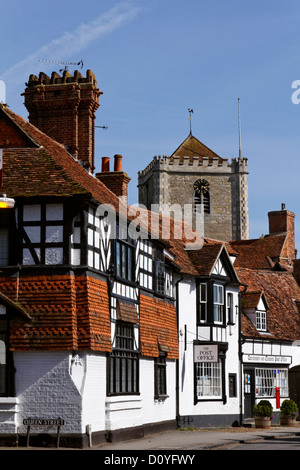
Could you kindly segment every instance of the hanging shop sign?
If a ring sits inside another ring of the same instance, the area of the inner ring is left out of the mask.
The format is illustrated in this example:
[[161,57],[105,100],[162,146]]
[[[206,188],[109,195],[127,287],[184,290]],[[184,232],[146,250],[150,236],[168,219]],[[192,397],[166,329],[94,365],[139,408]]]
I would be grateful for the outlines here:
[[218,345],[214,344],[208,344],[202,345],[196,344],[198,345],[194,345],[194,362],[217,362],[219,361],[218,354]]

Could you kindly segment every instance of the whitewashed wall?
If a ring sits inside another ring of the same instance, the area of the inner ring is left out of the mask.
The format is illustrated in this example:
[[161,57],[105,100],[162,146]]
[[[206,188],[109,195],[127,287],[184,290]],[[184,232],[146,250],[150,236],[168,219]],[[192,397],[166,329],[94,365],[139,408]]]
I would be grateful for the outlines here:
[[[214,341],[221,341],[228,342],[228,349],[226,353],[225,374],[225,381],[227,401],[225,405],[221,400],[211,401],[204,400],[194,404],[194,374],[193,351],[193,341],[197,339],[197,333],[199,340],[209,340],[209,328],[204,326],[197,329],[196,291],[196,287],[194,279],[186,277],[179,285],[179,351],[180,355],[179,370],[179,412],[180,416],[234,415],[238,415],[240,411],[240,365],[238,353],[238,338],[239,330],[238,315],[235,319],[235,325],[229,325],[225,328],[213,328],[213,337]],[[236,374],[237,384],[237,397],[229,397],[229,373]],[[238,304],[238,289],[233,287],[230,291],[234,294],[233,303],[234,306]]]

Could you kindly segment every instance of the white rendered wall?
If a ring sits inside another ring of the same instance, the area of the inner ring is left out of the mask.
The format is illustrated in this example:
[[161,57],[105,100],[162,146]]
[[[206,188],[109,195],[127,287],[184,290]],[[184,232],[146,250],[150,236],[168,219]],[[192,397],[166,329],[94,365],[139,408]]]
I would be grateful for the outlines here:
[[176,388],[176,365],[175,360],[167,360],[166,370],[167,376],[167,393],[168,397],[164,400],[159,400],[154,398],[154,358],[149,358],[140,360],[140,387],[141,397],[143,401],[143,423],[145,424],[168,421],[176,419],[176,398],[175,394]]
[[[238,415],[240,411],[240,365],[238,351],[239,345],[238,340],[239,336],[239,318],[235,315],[235,325],[229,325],[225,328],[213,328],[213,339],[216,341],[228,342],[228,349],[226,353],[225,370],[225,393],[228,401],[224,404],[222,400],[213,400],[209,401],[205,399],[194,404],[194,374],[193,351],[193,341],[197,339],[202,340],[209,340],[209,327],[201,327],[197,329],[196,324],[197,320],[196,313],[196,286],[194,280],[187,278],[179,283],[179,352],[180,356],[179,367],[179,412],[180,416],[206,415]],[[236,374],[237,397],[229,397],[229,374]],[[234,296],[233,301],[233,306],[238,305],[238,288],[232,288],[226,292],[232,292]]]

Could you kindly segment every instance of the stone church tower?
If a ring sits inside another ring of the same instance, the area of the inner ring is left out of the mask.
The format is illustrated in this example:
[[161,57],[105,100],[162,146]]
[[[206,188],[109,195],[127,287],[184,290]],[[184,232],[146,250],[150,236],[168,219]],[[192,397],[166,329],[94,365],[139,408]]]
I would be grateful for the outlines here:
[[198,212],[202,213],[204,229],[201,234],[208,238],[226,241],[248,239],[249,235],[248,200],[248,175],[246,158],[233,158],[230,163],[227,159],[222,158],[202,143],[190,133],[190,134],[171,156],[154,157],[151,163],[142,171],[138,172],[139,203],[152,210],[155,203],[155,210],[170,215],[170,207],[175,204],[180,206],[183,212],[184,205],[192,206],[193,219]]

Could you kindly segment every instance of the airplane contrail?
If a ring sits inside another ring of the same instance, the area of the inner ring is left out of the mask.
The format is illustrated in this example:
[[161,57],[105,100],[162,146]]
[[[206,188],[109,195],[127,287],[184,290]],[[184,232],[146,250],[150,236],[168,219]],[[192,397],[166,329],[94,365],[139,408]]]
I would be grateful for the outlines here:
[[53,60],[58,59],[63,60],[74,56],[88,47],[93,42],[101,37],[111,33],[136,17],[140,10],[140,8],[124,1],[118,4],[108,11],[100,15],[95,19],[89,22],[80,24],[74,31],[63,33],[60,37],[41,47],[33,53],[4,72],[0,75],[0,79],[6,83],[6,88],[10,91],[26,79],[37,65],[35,64],[41,59],[46,59]]

